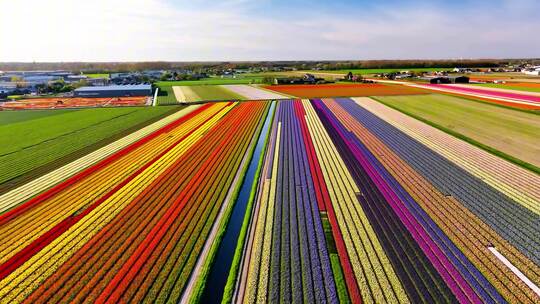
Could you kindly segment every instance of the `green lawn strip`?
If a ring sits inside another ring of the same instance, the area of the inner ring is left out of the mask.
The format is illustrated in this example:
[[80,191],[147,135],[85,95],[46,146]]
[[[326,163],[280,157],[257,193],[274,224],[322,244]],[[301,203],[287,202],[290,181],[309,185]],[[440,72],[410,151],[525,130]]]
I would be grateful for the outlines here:
[[525,109],[512,106],[489,101],[475,98],[476,97],[450,93],[440,91],[442,92],[432,93],[429,94],[436,94],[449,96],[456,97],[483,104],[512,110],[517,111],[523,112],[531,114],[540,115],[540,110]]
[[0,183],[0,195],[18,187],[38,177],[48,173],[66,164],[76,160],[107,145],[157,121],[182,109],[185,106],[178,106],[174,107],[168,107],[167,110],[158,115],[156,115],[147,120],[142,121],[139,123],[131,126],[113,135],[105,138],[78,150],[72,152],[43,165],[37,167],[23,174],[4,183]]
[[321,212],[320,216],[323,227],[324,233],[325,233],[326,245],[330,258],[331,264],[332,269],[340,303],[351,303],[351,301],[348,293],[348,289],[345,280],[335,241],[332,231],[332,227],[330,223],[326,212]]
[[179,104],[173,90],[172,86],[161,86],[157,87],[159,88],[156,104],[159,105],[172,105]]
[[321,212],[320,216],[324,231],[326,239],[326,245],[329,253],[336,253],[337,255],[337,248],[332,232],[332,228],[330,223],[326,212]]
[[511,83],[505,84],[500,84],[487,83],[483,84],[475,84],[476,86],[487,87],[503,89],[530,92],[539,92],[540,94],[540,87],[528,87],[514,86],[513,87]]
[[519,159],[492,147],[481,143],[469,137],[436,123],[422,117],[402,108],[395,105],[394,103],[385,101],[378,97],[370,97],[373,99],[389,107],[409,116],[425,123],[431,126],[449,134],[457,138],[469,143],[482,149],[494,155],[502,158],[510,162],[520,166],[537,174],[540,174],[540,168],[534,165]]
[[[75,112],[42,119],[38,119],[24,123],[9,125],[0,128],[0,134],[6,134],[11,136],[1,136],[0,140],[2,144],[0,160],[0,184],[11,180],[81,149],[101,141],[133,126],[148,121],[157,116],[170,112],[171,108],[130,108],[131,112],[117,111],[121,109],[100,109],[82,110]],[[79,115],[68,119],[70,125],[66,124],[65,116],[74,113]],[[85,118],[86,111],[90,111],[91,115],[96,117]],[[34,130],[40,130],[33,136],[29,136]],[[61,126],[66,126],[67,130],[63,130]],[[110,115],[111,110],[116,116]],[[5,148],[6,143],[11,148]],[[60,128],[53,126],[60,124]],[[101,120],[94,119],[98,116]]]
[[158,87],[170,86],[168,87],[177,86],[188,86],[211,85],[234,84],[243,84],[260,83],[260,79],[263,77],[247,77],[245,78],[208,78],[200,80],[192,81],[165,81],[155,82]]
[[[190,303],[199,303],[201,297],[205,289],[207,277],[213,264],[222,239],[226,231],[235,203],[233,203],[226,210],[217,234],[213,242],[208,255],[202,267],[200,274],[194,287],[193,292],[189,300]],[[247,171],[257,145],[257,141],[263,129],[266,116],[269,115],[270,104],[267,107],[266,114],[261,117],[260,122],[255,133],[254,140],[254,144],[250,147],[247,162],[241,173],[241,177],[240,181],[235,188],[231,200],[235,202],[239,194]],[[246,215],[251,212],[252,201],[251,196],[254,196],[253,190],[257,183],[253,183],[252,192],[247,206]],[[245,233],[246,216],[240,233],[238,245],[240,244],[240,240]],[[259,173],[262,162],[260,159],[259,163],[259,167],[255,175],[255,180]],[[231,268],[235,266],[236,255],[239,247],[237,247]],[[225,288],[225,293],[227,290],[227,285]]]
[[173,86],[186,86],[190,86],[193,91],[203,100],[243,100],[246,98],[242,96],[224,88],[217,86],[222,83],[204,85],[194,84],[187,84],[184,82],[169,82],[162,84],[158,85],[159,89],[158,96],[157,105],[164,105],[179,104],[174,93]]
[[205,101],[238,100],[242,100],[246,99],[242,96],[224,88],[220,86],[214,85],[204,85],[200,86],[190,86],[194,93],[198,95],[201,100]]
[[0,127],[0,157],[15,152],[53,140],[58,137],[65,136],[77,131],[87,128],[91,128],[96,125],[125,116],[127,116],[141,110],[139,108],[117,108],[113,109],[91,109],[78,111],[66,112],[60,115],[48,116],[37,119],[10,124]]
[[342,269],[339,257],[337,253],[331,253],[330,256],[331,265],[336,285],[338,295],[339,303],[351,303],[347,287]]
[[537,143],[540,139],[540,118],[528,112],[518,111],[511,109],[499,107],[484,103],[473,103],[458,97],[435,94],[423,96],[379,97],[382,101],[391,102],[404,110],[440,125],[500,151],[537,166],[539,165]]
[[24,110],[4,111],[0,111],[0,126],[26,121],[28,121],[45,117],[63,114],[70,112],[77,111],[76,109],[57,109],[53,110]]
[[83,74],[89,78],[109,78],[110,75],[106,73],[91,73],[87,74]]
[[[230,270],[222,299],[222,303],[231,303],[234,295],[235,290],[244,249],[247,234],[249,227],[257,192],[258,182],[259,181],[266,154],[268,153],[267,148],[270,137],[272,125],[275,115],[276,104],[273,112],[266,115],[271,115],[269,127],[258,163],[258,167],[254,176],[254,182],[253,182],[248,203],[246,207],[246,211],[242,225]],[[262,118],[261,121],[265,121]]]
[[6,98],[9,100],[17,100],[22,99],[26,97],[25,95],[10,95]]

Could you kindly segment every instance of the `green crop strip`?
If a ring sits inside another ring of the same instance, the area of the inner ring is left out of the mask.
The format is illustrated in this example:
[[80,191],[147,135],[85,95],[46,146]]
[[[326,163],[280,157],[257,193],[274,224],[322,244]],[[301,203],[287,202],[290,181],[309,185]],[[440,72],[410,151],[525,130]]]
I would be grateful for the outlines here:
[[339,257],[337,253],[330,253],[330,257],[332,269],[338,293],[339,303],[351,303],[346,284],[342,269],[340,262]]
[[350,297],[348,291],[339,257],[337,250],[336,244],[332,232],[332,227],[330,223],[326,212],[321,212],[320,216],[325,234],[326,244],[330,258],[332,270],[334,277],[340,303],[351,303]]
[[375,100],[389,107],[402,113],[418,120],[431,126],[455,137],[473,145],[486,151],[494,155],[502,158],[510,162],[522,167],[535,173],[540,175],[540,168],[534,165],[507,154],[494,148],[481,143],[469,137],[433,122],[396,106],[393,104],[382,100],[376,97],[370,97]]
[[89,109],[67,112],[62,114],[49,116],[6,125],[0,127],[0,146],[4,147],[0,151],[0,184],[7,182],[64,157],[70,154],[120,133],[136,125],[146,122],[171,112],[171,108],[144,108]]
[[484,84],[477,84],[477,86],[485,87],[498,88],[503,89],[520,91],[529,92],[540,92],[540,87],[513,86],[511,83],[505,84],[499,84],[488,83]]

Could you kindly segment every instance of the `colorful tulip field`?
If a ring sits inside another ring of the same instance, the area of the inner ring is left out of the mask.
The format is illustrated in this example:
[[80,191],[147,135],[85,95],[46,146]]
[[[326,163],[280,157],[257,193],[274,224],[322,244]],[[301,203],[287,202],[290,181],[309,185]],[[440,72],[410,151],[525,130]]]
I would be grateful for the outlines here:
[[51,109],[72,108],[95,107],[107,107],[130,106],[142,106],[150,103],[147,97],[128,97],[106,98],[86,98],[72,97],[68,98],[60,97],[55,98],[40,98],[24,99],[0,104],[0,109],[18,110],[33,109]]
[[2,244],[0,250],[0,302],[12,303],[25,301],[29,303],[61,302],[174,301],[179,300],[214,222],[226,208],[222,208],[232,188],[242,160],[268,109],[268,102],[252,103],[219,103],[205,105],[160,129],[1,215],[0,222]]
[[[540,185],[540,177],[387,107],[369,98],[352,99],[327,99],[282,101],[277,108],[272,132],[258,187],[255,205],[248,236],[242,246],[243,261],[237,273],[233,273],[235,290],[227,300],[239,302],[337,302],[336,284],[324,244],[320,215],[325,214],[329,218],[350,300],[356,303],[440,303],[444,302],[479,303],[537,303],[540,299],[538,287],[540,276],[538,248]],[[493,253],[494,249],[507,259],[507,265]]]
[[332,84],[310,85],[276,85],[266,86],[263,88],[282,94],[293,96],[300,98],[314,98],[337,97],[364,96],[376,96],[399,95],[405,95],[426,94],[425,90],[397,84],[391,85],[379,83],[369,84],[358,84],[346,83],[344,84]]
[[[290,94],[323,97],[336,87],[327,86],[314,93],[303,87],[271,91],[244,84],[222,88],[257,101],[203,103],[189,106],[126,137],[0,196],[0,303],[200,303],[216,290],[224,303],[540,303],[540,175],[530,171],[368,97],[307,99],[286,99]],[[225,262],[219,244],[230,241],[230,260]],[[402,86],[397,88],[412,99],[421,90]],[[239,219],[231,215],[240,200],[245,201]],[[385,91],[396,86],[369,86],[371,91]],[[233,242],[225,230],[237,224]],[[176,95],[189,96],[190,90],[175,88]],[[220,282],[220,289],[206,282]],[[225,264],[225,270],[214,270]],[[358,90],[356,85],[345,89]]]

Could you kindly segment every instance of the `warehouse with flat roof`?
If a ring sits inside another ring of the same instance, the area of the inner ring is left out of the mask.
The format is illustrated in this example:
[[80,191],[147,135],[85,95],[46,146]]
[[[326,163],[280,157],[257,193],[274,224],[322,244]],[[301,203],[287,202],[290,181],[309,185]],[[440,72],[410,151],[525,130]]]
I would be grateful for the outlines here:
[[151,85],[110,85],[112,86],[88,87],[83,87],[79,88],[74,91],[74,96],[77,97],[123,97],[146,96],[152,96],[152,89]]

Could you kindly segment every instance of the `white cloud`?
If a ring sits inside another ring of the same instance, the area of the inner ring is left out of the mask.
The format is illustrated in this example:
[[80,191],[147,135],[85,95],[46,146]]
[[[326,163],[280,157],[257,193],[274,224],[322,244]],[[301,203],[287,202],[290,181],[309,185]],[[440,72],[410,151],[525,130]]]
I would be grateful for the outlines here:
[[81,1],[55,0],[29,0],[7,1],[0,0],[0,35],[2,42],[0,49],[0,61],[121,61],[164,60],[177,61],[202,60],[357,59],[394,58],[525,57],[539,56],[540,40],[534,38],[540,26],[540,21],[533,18],[521,18],[525,10],[530,10],[531,1],[523,0],[511,10],[479,8],[453,13],[434,7],[398,7],[394,9],[376,10],[371,14],[355,15],[351,12],[343,15],[315,12],[289,10],[280,15],[263,12],[256,13],[258,1],[236,0],[222,1],[218,4],[202,0],[186,1],[173,5],[163,0],[109,0]]

